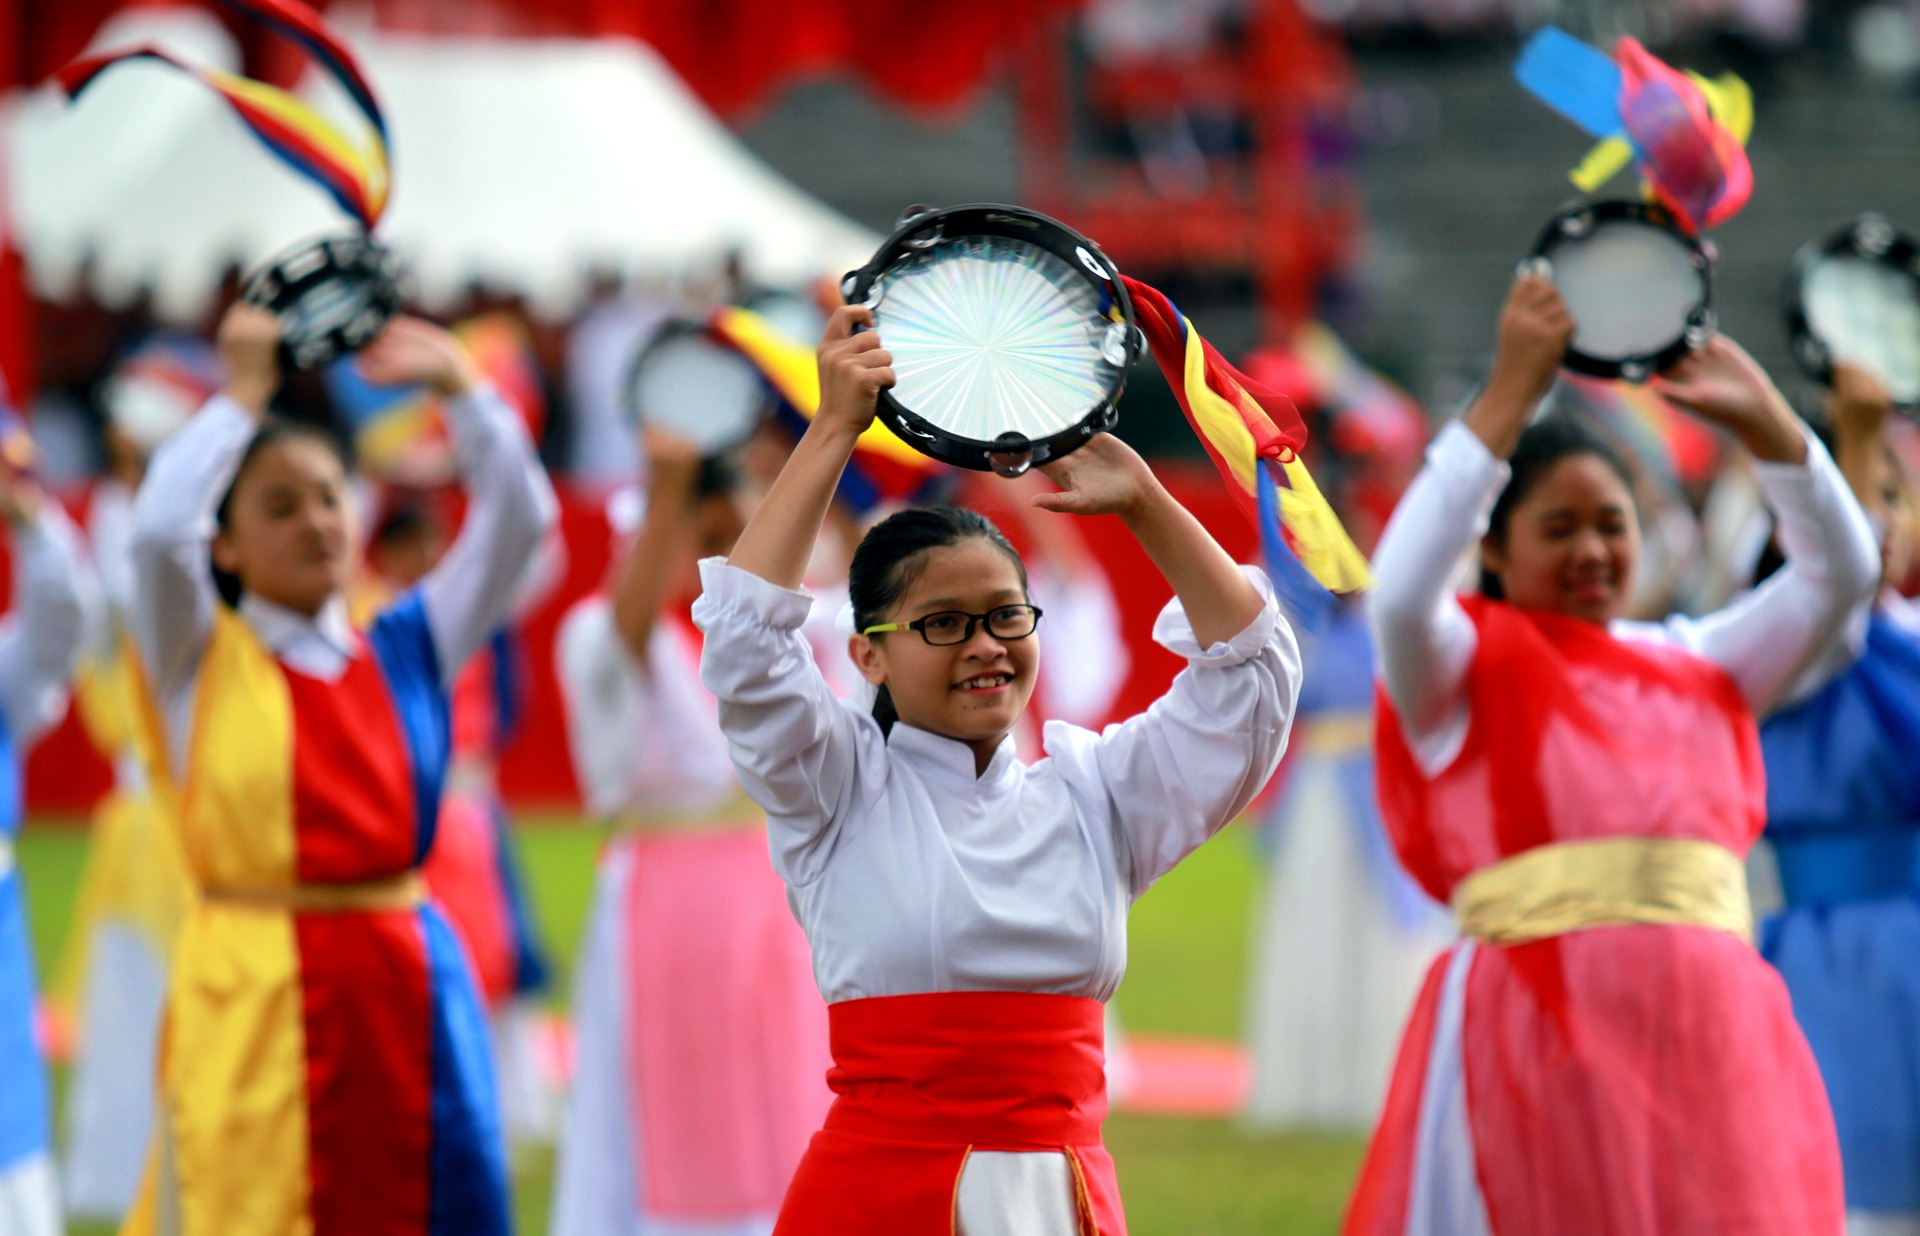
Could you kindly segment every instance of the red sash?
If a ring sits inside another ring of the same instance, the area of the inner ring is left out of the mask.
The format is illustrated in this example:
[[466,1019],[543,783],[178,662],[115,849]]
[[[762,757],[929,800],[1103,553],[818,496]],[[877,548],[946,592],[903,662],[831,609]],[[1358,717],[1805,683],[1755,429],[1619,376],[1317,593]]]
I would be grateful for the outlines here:
[[971,1150],[1065,1152],[1075,1174],[1083,1232],[1090,1236],[1126,1236],[1112,1161],[1100,1140],[1106,1111],[1102,1004],[1070,996],[998,992],[947,992],[850,1000],[828,1005],[834,1065],[827,1078],[836,1098],[822,1131],[814,1136],[785,1196],[775,1236],[931,1236],[953,1232],[958,1179]]

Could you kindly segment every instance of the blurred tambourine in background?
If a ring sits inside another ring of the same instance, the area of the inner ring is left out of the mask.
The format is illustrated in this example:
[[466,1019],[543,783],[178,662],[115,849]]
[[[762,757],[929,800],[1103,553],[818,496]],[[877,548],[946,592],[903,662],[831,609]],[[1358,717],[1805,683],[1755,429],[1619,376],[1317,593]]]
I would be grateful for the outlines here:
[[1867,213],[1822,239],[1809,242],[1796,253],[1789,272],[1783,301],[1792,354],[1811,377],[1830,385],[1835,362],[1861,365],[1884,383],[1897,409],[1912,417],[1920,407],[1920,245],[1879,215]]

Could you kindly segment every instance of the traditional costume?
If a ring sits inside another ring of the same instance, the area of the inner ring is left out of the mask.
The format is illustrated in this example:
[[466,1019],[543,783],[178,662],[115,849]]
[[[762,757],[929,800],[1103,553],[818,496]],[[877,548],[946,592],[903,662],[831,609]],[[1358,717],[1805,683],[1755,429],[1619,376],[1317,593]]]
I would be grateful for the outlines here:
[[127,1231],[229,1236],[287,1233],[504,1234],[508,1228],[505,1170],[484,1015],[466,957],[439,909],[423,897],[417,868],[431,845],[448,751],[447,687],[500,623],[520,573],[551,520],[554,498],[517,418],[486,390],[446,401],[470,502],[461,532],[438,566],[360,633],[337,596],[312,618],[249,594],[231,609],[215,598],[207,567],[216,510],[259,423],[227,398],[216,398],[155,454],[138,498],[134,552],[139,600],[133,620],[172,768],[182,788],[182,845],[200,894],[175,949],[161,1067],[162,1108],[153,1156]]
[[588,809],[610,826],[576,984],[576,1054],[571,1103],[562,1129],[552,1232],[556,1236],[752,1236],[770,1231],[787,1183],[829,1104],[826,1012],[812,981],[806,942],[767,858],[766,821],[735,779],[713,698],[698,680],[699,636],[681,619],[663,613],[653,628],[645,659],[635,658],[616,629],[610,601],[597,595],[577,604],[564,621],[556,648],[575,766]]
[[1860,640],[1810,684],[1807,698],[1769,719],[1760,732],[1767,773],[1768,829],[1786,905],[1762,927],[1761,952],[1779,969],[1824,1079],[1838,1130],[1851,1226],[1857,1233],[1920,1233],[1920,607],[1891,593],[1876,607]]
[[968,745],[898,722],[886,735],[870,715],[835,699],[800,632],[812,599],[714,559],[702,563],[703,590],[693,614],[706,636],[701,675],[716,696],[739,781],[767,812],[775,864],[811,945],[815,977],[830,1011],[835,1102],[788,1190],[776,1231],[782,1236],[921,1236],[932,1233],[1119,1236],[1126,1230],[1111,1160],[1103,1146],[1102,1008],[1125,972],[1126,915],[1135,897],[1241,811],[1270,776],[1285,744],[1301,673],[1298,649],[1263,574],[1248,572],[1268,604],[1235,638],[1201,648],[1177,601],[1161,613],[1154,636],[1189,664],[1151,709],[1098,735],[1057,721],[1044,727],[1045,758],[1025,766],[1005,739],[981,773]]
[[550,1140],[553,1134],[551,1087],[540,1071],[538,999],[547,986],[549,966],[538,936],[498,782],[497,757],[514,727],[518,696],[516,648],[509,631],[498,631],[460,673],[450,694],[451,756],[434,843],[421,870],[429,890],[466,948],[488,1010],[503,1122],[511,1144]]
[[1455,937],[1451,916],[1409,878],[1394,852],[1379,811],[1373,754],[1373,652],[1362,601],[1353,598],[1336,607],[1308,645],[1312,669],[1302,687],[1290,757],[1269,815],[1263,893],[1257,902],[1248,994],[1251,1085],[1243,1115],[1256,1128],[1301,1127],[1365,1130],[1378,1118],[1402,1026],[1433,957]]
[[1453,904],[1466,940],[1436,962],[1409,1023],[1389,1096],[1345,1225],[1348,1236],[1677,1236],[1708,1232],[1837,1236],[1843,1226],[1839,1160],[1825,1094],[1782,984],[1749,943],[1750,917],[1741,860],[1763,825],[1764,789],[1755,721],[1865,596],[1878,570],[1874,541],[1835,466],[1810,437],[1806,466],[1756,466],[1788,551],[1789,568],[1738,604],[1706,618],[1600,625],[1450,591],[1455,564],[1483,530],[1509,469],[1459,423],[1443,431],[1381,540],[1372,613],[1383,683],[1377,748],[1382,806],[1399,855],[1426,889]]
[[57,1236],[62,1227],[52,1154],[49,1087],[35,1026],[35,985],[23,886],[13,859],[13,841],[22,824],[21,767],[32,741],[65,712],[67,682],[80,648],[87,617],[84,563],[73,528],[50,499],[33,518],[15,527],[13,538],[15,611],[0,627],[0,1231],[13,1236]]

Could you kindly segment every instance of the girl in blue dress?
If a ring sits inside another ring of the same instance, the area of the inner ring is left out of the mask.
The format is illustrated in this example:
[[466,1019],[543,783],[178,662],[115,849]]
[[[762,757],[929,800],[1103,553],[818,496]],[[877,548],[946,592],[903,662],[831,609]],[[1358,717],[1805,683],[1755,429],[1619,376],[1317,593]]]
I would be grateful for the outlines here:
[[1851,1236],[1920,1235],[1920,607],[1894,590],[1912,560],[1914,497],[1881,433],[1890,402],[1880,384],[1862,371],[1842,365],[1829,404],[1839,465],[1882,539],[1883,589],[1875,604],[1802,679],[1799,703],[1777,713],[1761,729],[1767,777],[1768,833],[1779,865],[1785,908],[1762,926],[1761,951],[1782,973],[1831,1098],[1841,1146]]

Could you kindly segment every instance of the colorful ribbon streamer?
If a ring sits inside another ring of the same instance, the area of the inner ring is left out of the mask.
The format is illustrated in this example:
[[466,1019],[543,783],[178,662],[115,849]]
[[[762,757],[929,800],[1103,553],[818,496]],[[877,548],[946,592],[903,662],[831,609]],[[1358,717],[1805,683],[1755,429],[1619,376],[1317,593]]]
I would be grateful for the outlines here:
[[227,103],[258,140],[297,173],[315,183],[368,232],[375,227],[386,207],[391,180],[386,122],[364,73],[342,40],[315,11],[296,0],[225,0],[229,7],[298,42],[333,75],[367,121],[370,131],[367,141],[357,143],[308,102],[280,88],[212,68],[190,64],[151,44],[74,61],[58,73],[59,85],[74,100],[109,68],[141,58],[165,63],[201,81]]
[[[739,307],[721,307],[708,316],[707,327],[714,338],[730,346],[755,365],[777,397],[775,419],[797,437],[816,414],[820,398],[815,348],[782,333],[761,315]],[[941,466],[897,437],[884,423],[876,419],[861,435],[840,487],[839,497],[861,515],[886,501],[913,501],[939,478]]]
[[1305,424],[1290,402],[1273,396],[1265,407],[1246,390],[1245,380],[1201,335],[1162,292],[1122,275],[1150,349],[1188,419],[1240,507],[1258,529],[1276,587],[1297,615],[1310,620],[1330,606],[1330,593],[1364,590],[1370,582],[1368,566],[1298,455],[1308,439]]
[[1630,37],[1620,39],[1613,59],[1560,29],[1548,26],[1529,39],[1515,68],[1516,79],[1531,93],[1600,141],[1570,176],[1583,192],[1595,191],[1630,161],[1636,162],[1649,189],[1692,233],[1725,221],[1742,209],[1752,194],[1752,170],[1744,147],[1752,128],[1752,94],[1742,79],[1729,73],[1714,79],[1674,70]]

